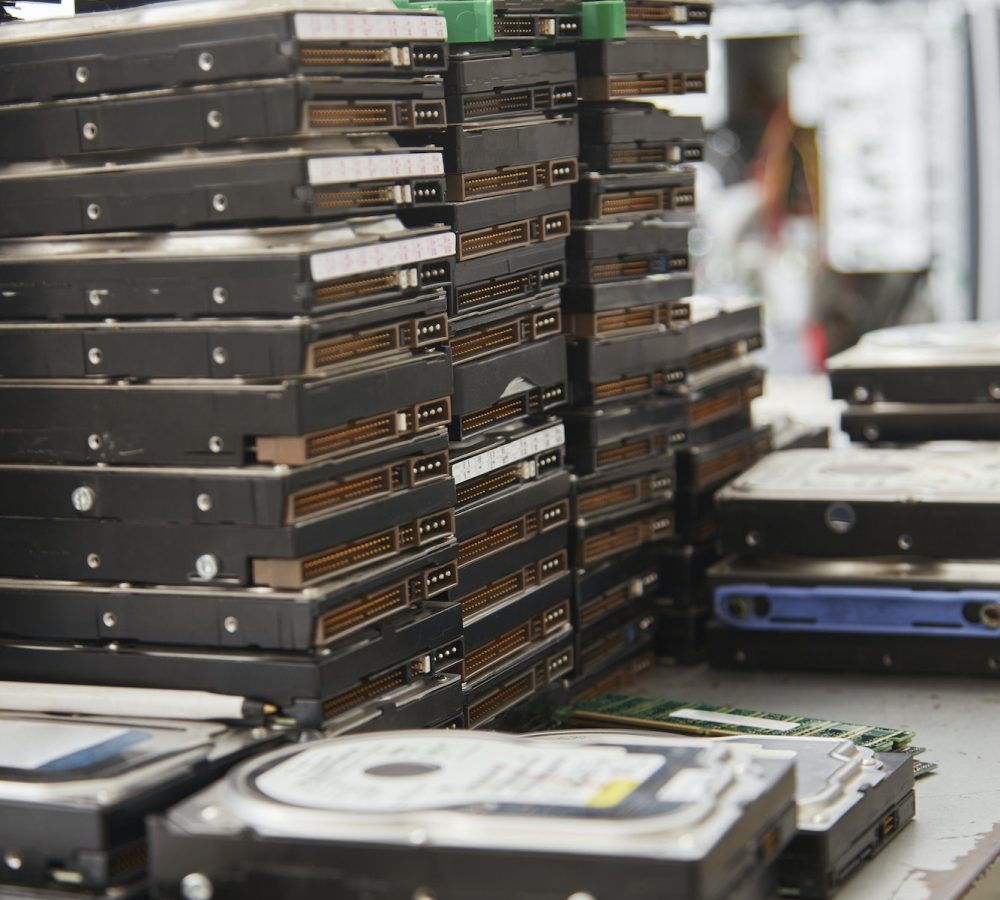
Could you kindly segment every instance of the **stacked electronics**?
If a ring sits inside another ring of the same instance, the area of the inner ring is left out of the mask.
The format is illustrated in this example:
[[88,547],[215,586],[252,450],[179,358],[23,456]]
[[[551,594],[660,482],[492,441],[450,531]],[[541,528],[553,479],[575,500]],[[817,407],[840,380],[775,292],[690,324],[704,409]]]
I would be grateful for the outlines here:
[[710,635],[710,661],[719,666],[870,672],[988,675],[1000,674],[1000,571],[990,522],[996,517],[995,487],[1000,470],[1000,455],[995,444],[944,444],[909,448],[794,450],[768,457],[718,494],[723,549],[732,556],[711,570],[716,616]]
[[724,549],[735,555],[713,569],[715,611],[720,621],[712,633],[712,659],[722,665],[929,673],[998,674],[997,634],[1000,627],[1000,570],[988,527],[999,462],[995,405],[1000,394],[1000,370],[995,361],[998,330],[988,324],[957,323],[892,328],[870,333],[853,348],[828,361],[834,396],[849,401],[842,424],[854,440],[883,446],[793,451],[763,462],[719,494]]
[[1000,340],[1000,329],[993,323],[961,322],[902,326],[873,331],[863,336],[855,346],[827,360],[834,399],[848,401],[842,416],[842,428],[856,442],[908,444],[939,440],[999,440],[1000,431],[1000,373],[996,363]]
[[[460,716],[461,620],[446,592],[455,584],[454,493],[447,452],[452,382],[446,304],[455,238],[447,226],[404,227],[398,214],[442,200],[445,184],[440,138],[446,120],[442,80],[448,57],[444,21],[433,12],[408,13],[374,0],[362,10],[342,3],[277,0],[257,5],[169,3],[131,11],[3,27],[0,124],[3,324],[0,392],[2,679],[92,685],[100,698],[111,688],[187,690],[246,700],[246,708],[305,726],[342,730],[448,723]],[[417,146],[402,147],[395,136],[418,134]]]
[[706,626],[712,614],[706,579],[707,568],[719,558],[717,545],[718,525],[714,496],[721,487],[768,452],[772,444],[772,428],[754,423],[751,414],[751,402],[763,392],[764,371],[751,354],[763,346],[762,308],[757,303],[735,300],[724,301],[699,296],[689,299],[690,320],[685,330],[688,376],[688,432],[686,444],[678,449],[676,512],[678,541],[664,551],[661,570],[662,588],[656,602],[659,625],[657,650],[660,657],[683,665],[704,659]]
[[562,684],[574,665],[570,609],[571,587],[568,552],[569,476],[564,463],[565,437],[561,421],[550,414],[567,401],[567,367],[558,289],[565,282],[566,240],[570,231],[571,187],[578,179],[577,79],[573,43],[595,29],[613,27],[615,12],[624,31],[624,8],[619,0],[560,4],[415,0],[410,6],[430,6],[442,13],[449,26],[450,56],[445,81],[449,125],[443,139],[447,202],[440,208],[410,211],[411,222],[445,221],[456,233],[457,245],[449,313],[454,381],[450,454],[457,495],[458,585],[450,595],[460,603],[463,618],[465,719],[467,727],[496,726],[515,720]]
[[[562,307],[568,347],[573,406],[564,413],[569,461],[574,473],[572,505],[575,622],[578,632],[578,694],[632,681],[652,664],[653,612],[650,601],[661,589],[658,554],[675,533],[675,449],[686,437],[688,404],[682,392],[686,376],[688,297],[693,293],[687,247],[694,206],[694,169],[684,164],[703,158],[704,132],[700,118],[676,116],[637,97],[704,92],[707,63],[707,37],[647,27],[636,5],[626,4],[630,26],[624,39],[579,45],[581,169],[573,200],[573,227]],[[664,21],[683,25],[688,4],[654,4]]]

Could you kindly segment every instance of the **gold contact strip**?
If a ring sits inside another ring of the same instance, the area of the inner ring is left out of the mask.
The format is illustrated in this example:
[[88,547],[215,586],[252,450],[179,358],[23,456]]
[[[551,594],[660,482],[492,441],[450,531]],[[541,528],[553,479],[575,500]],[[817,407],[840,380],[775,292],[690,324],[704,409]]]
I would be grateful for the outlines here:
[[453,362],[458,363],[556,335],[562,332],[562,321],[559,309],[553,309],[500,322],[482,330],[453,337],[450,343]]
[[462,678],[469,680],[488,671],[504,660],[526,648],[542,641],[558,629],[566,627],[570,616],[570,602],[565,600],[481,646],[473,650],[467,650],[462,665]]
[[704,400],[690,403],[689,419],[691,427],[711,422],[747,408],[752,401],[763,394],[763,382],[756,382],[751,385],[726,390]]
[[291,495],[287,502],[286,523],[290,524],[354,504],[360,500],[365,500],[447,477],[449,468],[447,451],[351,475],[325,484],[304,489]]
[[423,317],[313,343],[307,347],[307,372],[312,373],[357,360],[386,354],[407,349],[413,349],[446,342],[448,338],[448,321],[445,315]]
[[551,557],[526,566],[519,570],[495,580],[460,599],[464,621],[467,621],[486,610],[506,602],[527,590],[547,583],[568,570],[568,554],[563,550]]
[[519,543],[538,534],[542,534],[569,521],[569,500],[563,500],[556,503],[542,507],[525,515],[498,525],[459,543],[458,552],[458,563],[460,567],[506,547]]
[[595,683],[583,693],[573,696],[573,701],[577,703],[581,702],[604,693],[616,692],[634,685],[641,677],[655,666],[655,657],[652,652],[648,651],[633,659],[625,662]]
[[346,604],[324,615],[317,621],[315,643],[320,646],[340,639],[367,625],[374,623],[456,586],[457,582],[457,570],[454,562],[439,566],[431,567],[365,597]]
[[536,295],[550,285],[557,284],[563,279],[563,270],[561,264],[540,270],[484,283],[475,283],[466,287],[456,289],[456,301],[458,310],[464,311],[482,304],[506,300],[524,299]]
[[523,247],[568,235],[570,230],[570,212],[559,213],[542,215],[466,232],[458,236],[457,260],[463,261]]
[[622,552],[633,549],[651,541],[671,536],[673,532],[672,517],[661,515],[627,523],[585,539],[582,543],[581,558],[585,564],[591,564],[608,558]]
[[325,459],[353,453],[405,436],[446,425],[451,421],[450,396],[411,407],[302,436],[265,436],[255,438],[255,454],[258,462],[277,465],[300,466]]
[[454,516],[451,510],[420,518],[411,523],[387,529],[378,533],[334,547],[320,553],[297,559],[262,558],[252,560],[253,584],[274,588],[299,589],[325,578],[376,562],[400,551],[425,546],[454,535]]
[[661,74],[612,76],[602,77],[588,77],[580,80],[580,96],[584,101],[607,101],[636,96],[665,95],[678,95],[704,92],[706,82],[704,73],[665,73]]
[[543,161],[516,166],[504,167],[460,175],[450,175],[447,179],[448,195],[454,194],[458,200],[464,200],[503,195],[537,188],[576,183],[578,179],[578,164],[576,159],[568,158],[551,161]]

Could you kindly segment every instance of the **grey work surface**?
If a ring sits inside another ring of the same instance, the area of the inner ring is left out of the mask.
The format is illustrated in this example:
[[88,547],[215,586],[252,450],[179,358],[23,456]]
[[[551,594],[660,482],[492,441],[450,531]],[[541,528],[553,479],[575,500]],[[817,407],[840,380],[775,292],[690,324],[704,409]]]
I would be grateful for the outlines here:
[[754,673],[715,671],[703,665],[693,668],[658,668],[627,693],[840,720],[853,723],[901,727],[917,732],[916,745],[928,748],[921,758],[940,764],[938,772],[917,782],[917,818],[878,856],[860,869],[837,895],[838,900],[950,900],[964,895],[978,876],[1000,855],[1000,684],[989,680],[785,673]]

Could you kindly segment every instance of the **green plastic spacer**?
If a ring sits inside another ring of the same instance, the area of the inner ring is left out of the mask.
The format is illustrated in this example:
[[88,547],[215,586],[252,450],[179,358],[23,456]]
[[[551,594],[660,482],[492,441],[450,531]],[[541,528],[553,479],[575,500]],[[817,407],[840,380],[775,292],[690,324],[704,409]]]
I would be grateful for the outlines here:
[[[494,7],[493,0],[393,0],[397,8],[406,10],[421,9],[432,9],[442,14],[446,20],[449,44],[493,42],[494,38]],[[595,0],[600,3],[611,2],[618,2],[618,0]],[[621,1],[624,16],[624,0]]]
[[584,0],[581,4],[582,40],[608,40],[626,38],[626,17],[625,0]]

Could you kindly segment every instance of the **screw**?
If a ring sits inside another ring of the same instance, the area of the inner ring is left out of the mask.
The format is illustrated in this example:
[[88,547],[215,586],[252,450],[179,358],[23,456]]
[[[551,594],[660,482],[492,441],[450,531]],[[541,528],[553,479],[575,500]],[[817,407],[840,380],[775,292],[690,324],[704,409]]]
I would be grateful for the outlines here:
[[91,141],[97,137],[98,131],[97,125],[91,122],[89,122],[84,124],[82,131],[83,136],[86,140]]
[[217,193],[212,198],[212,207],[218,212],[222,212],[226,210],[228,203],[226,196],[221,193]]
[[880,432],[877,426],[869,424],[870,425],[865,425],[862,431],[864,438],[868,441],[873,442],[878,440]]
[[117,622],[116,616],[113,612],[109,611],[102,614],[102,622],[105,627],[112,628],[116,626]]
[[71,495],[71,502],[74,509],[79,512],[87,512],[92,509],[96,500],[96,493],[90,486],[80,486],[73,491]]
[[103,356],[102,352],[99,348],[93,347],[88,352],[88,360],[92,366],[98,366],[102,362]]
[[90,553],[87,557],[86,561],[89,568],[96,569],[100,567],[101,563],[101,559],[99,555],[95,553]]
[[213,68],[214,64],[214,56],[209,52],[202,52],[198,58],[198,65],[201,70],[207,72]]
[[870,394],[867,388],[861,384],[853,388],[852,397],[855,402],[861,403],[865,403],[870,399]]
[[752,548],[757,547],[760,543],[761,539],[759,533],[752,531],[746,535],[745,539],[746,545]]
[[93,221],[99,219],[101,215],[101,207],[96,203],[92,203],[87,206],[86,213],[87,217]]
[[228,293],[224,287],[218,286],[213,289],[212,294],[212,298],[215,303],[219,305],[225,304],[228,298]]
[[208,445],[211,452],[217,454],[223,450],[224,446],[223,439],[217,436],[212,436],[209,440]]
[[1000,384],[993,384],[989,385],[988,391],[991,398],[995,400],[1000,400]]
[[223,114],[217,110],[211,110],[207,116],[207,121],[210,127],[216,129],[220,128],[223,123]]
[[186,875],[182,880],[180,884],[181,893],[185,900],[209,900],[213,897],[214,891],[212,883],[207,876],[197,872]]
[[196,505],[199,510],[203,512],[207,512],[211,510],[213,506],[213,502],[210,495],[203,493],[196,498]]
[[205,580],[210,580],[216,577],[219,571],[218,560],[213,554],[202,554],[196,561],[195,565],[196,571],[199,577]]
[[17,851],[9,850],[4,853],[4,863],[8,869],[15,871],[20,870],[24,862],[22,857]]
[[100,449],[103,442],[101,436],[97,434],[90,434],[87,440],[88,447],[95,451]]
[[897,545],[901,551],[909,551],[913,546],[913,541],[912,537],[906,534],[898,536]]
[[224,347],[215,347],[212,352],[212,360],[218,365],[224,365],[227,361],[227,353]]
[[78,83],[84,84],[90,79],[90,70],[85,66],[78,66],[75,72],[75,77]]
[[223,625],[226,632],[230,634],[233,634],[237,632],[239,628],[239,623],[237,618],[233,616],[229,616],[224,619]]
[[95,289],[88,291],[88,301],[93,307],[98,307],[103,303],[102,291]]

